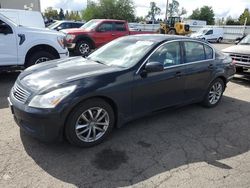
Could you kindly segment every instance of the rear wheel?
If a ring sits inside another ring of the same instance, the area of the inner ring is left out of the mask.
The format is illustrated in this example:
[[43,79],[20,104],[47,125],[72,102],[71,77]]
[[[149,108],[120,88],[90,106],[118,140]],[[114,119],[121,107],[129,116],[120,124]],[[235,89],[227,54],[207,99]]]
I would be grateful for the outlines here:
[[93,146],[102,142],[111,132],[114,126],[115,119],[114,112],[111,106],[105,101],[99,98],[95,99],[88,100],[82,103],[70,114],[65,126],[65,134],[69,142],[74,145],[82,147],[88,147]]
[[37,52],[31,55],[25,65],[27,66],[25,67],[29,67],[33,65],[42,63],[43,62],[51,60],[56,59],[56,56],[49,52],[45,51],[40,51],[38,52]]
[[217,39],[217,43],[221,43],[223,39],[221,37]]
[[222,97],[223,93],[225,89],[225,84],[222,79],[218,78],[214,80],[210,85],[206,95],[202,103],[205,107],[215,107],[220,101]]

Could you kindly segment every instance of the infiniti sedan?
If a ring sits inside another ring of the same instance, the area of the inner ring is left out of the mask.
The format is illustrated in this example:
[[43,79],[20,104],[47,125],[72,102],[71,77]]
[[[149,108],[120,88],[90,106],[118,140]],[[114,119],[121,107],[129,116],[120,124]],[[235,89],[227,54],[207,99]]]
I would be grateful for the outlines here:
[[93,146],[103,141],[111,132],[113,128],[120,127],[125,123],[134,119],[156,111],[174,106],[179,106],[192,103],[200,103],[207,107],[214,107],[220,102],[227,83],[234,76],[235,68],[230,57],[221,53],[205,42],[185,37],[161,35],[135,35],[118,38],[95,51],[86,58],[78,57],[62,60],[57,60],[38,64],[27,69],[21,73],[10,93],[9,102],[15,121],[26,133],[44,141],[52,141],[65,138],[72,144],[83,147]]

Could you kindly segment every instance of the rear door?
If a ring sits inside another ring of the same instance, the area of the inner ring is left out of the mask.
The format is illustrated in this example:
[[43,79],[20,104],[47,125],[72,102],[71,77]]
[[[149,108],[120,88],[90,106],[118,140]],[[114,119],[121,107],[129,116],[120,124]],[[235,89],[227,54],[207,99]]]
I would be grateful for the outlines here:
[[94,36],[96,43],[97,47],[101,46],[115,39],[116,37],[114,33],[114,26],[113,22],[111,22],[105,21],[107,22],[103,22],[97,27],[96,32]]
[[208,87],[208,85],[212,78],[212,74],[214,69],[214,52],[212,48],[206,44],[201,42],[191,41],[184,41],[186,42],[182,42],[184,50],[185,56],[184,60],[185,68],[185,76],[184,74],[185,82],[185,96],[187,101],[191,101],[199,99],[204,97],[204,95]]
[[[3,21],[3,20],[0,15],[0,66],[11,65],[16,65],[17,63],[17,55],[18,57],[17,50],[17,40],[16,35],[14,29],[8,23]],[[8,33],[6,33],[6,27],[8,27]]]
[[129,35],[129,31],[128,31],[126,26],[126,22],[114,22],[114,34],[115,38],[118,38],[124,36]]

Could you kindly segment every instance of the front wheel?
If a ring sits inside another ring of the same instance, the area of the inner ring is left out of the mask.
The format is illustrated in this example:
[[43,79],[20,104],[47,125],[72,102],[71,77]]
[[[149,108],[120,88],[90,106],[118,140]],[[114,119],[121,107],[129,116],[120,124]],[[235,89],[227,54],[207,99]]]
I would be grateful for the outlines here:
[[208,108],[214,107],[219,103],[222,97],[223,93],[225,89],[225,85],[222,79],[218,78],[217,79],[213,81],[210,85],[206,95],[202,103],[205,107],[210,107]]
[[72,144],[81,147],[88,147],[96,145],[102,142],[111,132],[114,126],[115,119],[114,112],[111,106],[105,101],[99,98],[95,99],[88,100],[84,102],[77,106],[69,116],[65,126],[65,134],[68,141]]
[[26,68],[36,64],[44,63],[42,62],[49,61],[57,58],[56,57],[56,56],[49,52],[45,51],[41,51],[37,52],[31,55],[25,65],[26,65]]
[[89,42],[83,40],[78,42],[77,43],[75,51],[76,55],[80,55],[85,57],[86,56],[91,52],[91,44],[90,46]]

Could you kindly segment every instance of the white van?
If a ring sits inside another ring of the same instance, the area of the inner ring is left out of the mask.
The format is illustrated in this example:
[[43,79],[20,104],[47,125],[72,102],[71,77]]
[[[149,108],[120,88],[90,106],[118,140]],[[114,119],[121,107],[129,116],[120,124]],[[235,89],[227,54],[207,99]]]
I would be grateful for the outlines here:
[[0,13],[5,16],[12,20],[14,22],[18,25],[30,27],[43,28],[45,28],[45,25],[44,20],[41,13],[36,11],[25,10],[9,9],[0,9]]
[[198,31],[198,32],[191,34],[190,38],[196,38],[205,40],[210,41],[218,42],[220,43],[223,39],[224,33],[223,28],[214,27],[212,28],[203,28]]

